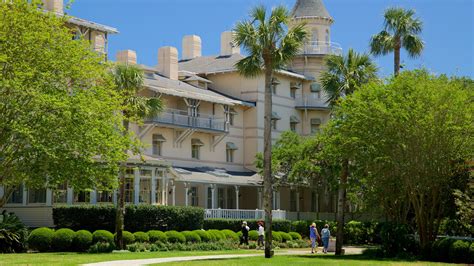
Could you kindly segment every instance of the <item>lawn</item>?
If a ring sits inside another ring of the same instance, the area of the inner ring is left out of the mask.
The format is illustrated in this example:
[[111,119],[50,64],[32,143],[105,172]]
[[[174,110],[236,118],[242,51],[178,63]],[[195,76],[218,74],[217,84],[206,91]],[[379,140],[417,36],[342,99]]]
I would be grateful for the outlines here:
[[61,253],[57,252],[47,253],[30,253],[8,254],[0,254],[0,265],[10,265],[14,264],[19,265],[77,265],[87,263],[118,260],[143,259],[185,256],[213,255],[232,254],[251,254],[257,252],[254,250],[234,250],[228,251],[204,251],[200,252],[196,251],[188,251],[153,252],[137,253],[117,253],[95,254],[81,253],[65,252]]
[[[342,257],[338,257],[331,255],[318,255],[314,256],[308,255],[300,255],[296,256],[278,255],[271,259],[266,259],[262,256],[256,257],[252,257],[233,259],[190,261],[185,262],[186,266],[214,265],[216,266],[224,265],[228,266],[239,265],[282,265],[286,266],[291,265],[342,265],[346,266],[379,265],[411,265],[415,266],[428,265],[449,265],[449,264],[415,261],[387,260],[378,260],[368,259],[361,255],[347,255]],[[167,266],[174,266],[183,265],[183,262],[177,262],[173,263],[166,263]],[[163,264],[155,264],[158,265],[165,265]]]

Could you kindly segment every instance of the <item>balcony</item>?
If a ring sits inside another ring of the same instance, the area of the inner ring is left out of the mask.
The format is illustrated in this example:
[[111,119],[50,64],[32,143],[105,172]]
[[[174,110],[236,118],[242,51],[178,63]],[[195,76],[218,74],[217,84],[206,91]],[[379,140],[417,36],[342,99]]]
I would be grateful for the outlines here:
[[342,47],[337,43],[330,42],[316,41],[312,41],[304,45],[302,50],[302,54],[307,55],[342,55]]
[[199,114],[196,116],[192,116],[188,115],[186,111],[173,109],[166,109],[157,116],[153,118],[149,118],[145,120],[145,124],[161,124],[168,125],[173,127],[190,128],[204,131],[223,132],[223,133],[228,131],[224,118],[217,118],[211,115]]
[[295,108],[298,109],[305,109],[324,110],[329,110],[330,108],[328,103],[326,103],[326,99],[322,97],[321,98],[314,94],[309,94],[311,95],[302,95],[296,96],[295,101]]

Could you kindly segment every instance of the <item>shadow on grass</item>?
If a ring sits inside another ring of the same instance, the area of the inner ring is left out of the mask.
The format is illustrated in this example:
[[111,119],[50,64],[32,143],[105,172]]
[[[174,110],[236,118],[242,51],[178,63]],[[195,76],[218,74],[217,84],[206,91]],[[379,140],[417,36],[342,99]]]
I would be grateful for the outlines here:
[[384,258],[366,255],[362,254],[346,255],[335,256],[337,255],[327,255],[317,256],[311,255],[307,254],[309,255],[293,255],[296,257],[306,258],[310,258],[326,260],[345,260],[372,261],[383,261],[404,262],[413,262],[418,260],[415,258],[396,258],[398,257],[390,258]]

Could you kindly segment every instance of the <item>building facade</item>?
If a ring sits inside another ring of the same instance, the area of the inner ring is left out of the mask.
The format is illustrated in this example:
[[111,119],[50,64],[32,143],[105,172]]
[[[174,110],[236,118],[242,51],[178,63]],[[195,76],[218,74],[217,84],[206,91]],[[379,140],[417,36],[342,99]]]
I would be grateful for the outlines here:
[[[138,65],[145,71],[145,88],[140,92],[143,96],[158,97],[164,102],[166,109],[156,117],[146,119],[142,125],[130,125],[147,148],[143,151],[145,162],[136,156],[130,157],[126,181],[126,201],[130,204],[143,204],[193,206],[206,208],[206,218],[235,218],[240,219],[263,218],[263,199],[262,178],[256,173],[255,160],[256,154],[263,151],[264,97],[264,77],[248,78],[239,75],[234,65],[245,56],[232,44],[233,32],[221,33],[220,54],[203,57],[201,38],[195,35],[183,36],[180,56],[176,47],[159,47],[156,66]],[[291,130],[303,136],[317,135],[330,116],[330,111],[318,80],[324,68],[323,58],[329,54],[341,54],[343,49],[337,44],[331,42],[330,32],[333,21],[321,0],[298,0],[293,8],[291,25],[304,21],[310,34],[310,38],[288,68],[277,71],[273,87],[272,139],[276,140],[282,132]],[[36,197],[35,190],[21,188],[13,196],[6,208],[15,210],[29,225],[51,225],[51,206],[58,204],[112,204],[116,202],[116,191],[77,191],[65,185],[62,189],[45,189],[38,203],[29,202]],[[275,218],[299,219],[333,219],[336,211],[336,196],[322,186],[275,187],[273,207]],[[106,55],[107,34],[116,33],[115,29],[78,19],[72,19],[71,24],[74,31],[90,38],[93,48]],[[116,58],[118,62],[137,65],[137,53],[131,50],[117,52]],[[61,1],[46,1],[48,10],[60,12],[57,7]],[[24,214],[27,209],[30,213]]]

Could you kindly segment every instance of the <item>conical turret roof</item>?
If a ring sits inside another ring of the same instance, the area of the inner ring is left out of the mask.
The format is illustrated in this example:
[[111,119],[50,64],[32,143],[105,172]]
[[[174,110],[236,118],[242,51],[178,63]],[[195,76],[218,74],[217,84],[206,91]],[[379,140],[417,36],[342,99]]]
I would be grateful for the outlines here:
[[292,12],[292,16],[295,18],[316,17],[325,18],[333,19],[332,18],[322,2],[322,0],[297,0]]

